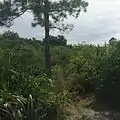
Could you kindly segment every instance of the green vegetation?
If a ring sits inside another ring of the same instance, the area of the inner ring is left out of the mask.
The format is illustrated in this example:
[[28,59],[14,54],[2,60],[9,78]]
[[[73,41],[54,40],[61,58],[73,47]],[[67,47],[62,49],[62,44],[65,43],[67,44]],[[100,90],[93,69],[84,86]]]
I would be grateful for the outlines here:
[[[53,70],[53,74],[54,74],[51,78],[45,74],[45,66],[43,54],[44,50],[43,47],[43,43],[34,39],[34,40],[20,38],[19,36],[11,32],[9,31],[0,36],[0,118],[4,120],[8,119],[12,120],[13,119],[32,120],[33,118],[37,120],[46,119],[50,119],[50,118],[54,120],[59,119],[61,119],[66,116],[63,113],[65,112],[65,108],[69,105],[70,101],[70,95],[68,91],[65,87],[63,83],[59,81],[57,81],[57,77],[54,73],[58,71],[54,69]],[[15,41],[16,35],[17,39]],[[64,41],[64,39],[61,40]]]
[[[36,40],[36,38],[29,39],[20,37],[18,34],[10,31],[3,33],[0,37],[0,120],[65,120],[69,116],[68,109],[73,104],[78,102],[80,97],[84,97],[89,96],[92,98],[94,97],[96,101],[100,101],[108,103],[114,103],[118,105],[120,100],[119,88],[120,82],[119,83],[120,74],[119,76],[120,68],[120,41],[114,38],[110,39],[109,43],[101,46],[99,45],[80,44],[78,45],[67,45],[67,41],[64,36],[60,35],[56,36],[50,36],[49,34],[51,29],[56,29],[61,31],[70,30],[74,27],[70,24],[65,25],[64,21],[68,16],[72,16],[77,18],[82,10],[85,12],[88,6],[88,2],[81,0],[61,0],[57,1],[43,0],[5,0],[0,2],[0,26],[9,27],[11,26],[15,19],[19,17],[28,11],[32,11],[34,18],[34,23],[32,23],[33,28],[38,25],[44,28],[45,33],[45,37],[42,41]],[[86,103],[90,103],[89,98],[86,98]],[[80,118],[86,119],[85,116]]]
[[[8,31],[0,36],[0,119],[5,120],[33,120],[33,118],[36,120],[42,119],[44,120],[48,119],[57,120],[55,119],[62,120],[66,118],[67,112],[67,108],[71,103],[73,101],[77,99],[77,96],[87,95],[93,93],[97,100],[108,101],[115,102],[113,103],[119,102],[120,98],[119,90],[120,80],[119,82],[120,74],[120,41],[115,39],[111,39],[109,43],[102,46],[96,45],[81,45],[83,44],[75,45],[67,45],[66,40],[63,36],[53,37],[51,35],[51,44],[52,74],[50,78],[47,74],[45,70],[44,51],[44,42],[36,40],[35,38],[32,39],[22,38],[16,33]],[[54,39],[58,39],[58,43],[54,40]],[[65,42],[59,42],[63,40]]]

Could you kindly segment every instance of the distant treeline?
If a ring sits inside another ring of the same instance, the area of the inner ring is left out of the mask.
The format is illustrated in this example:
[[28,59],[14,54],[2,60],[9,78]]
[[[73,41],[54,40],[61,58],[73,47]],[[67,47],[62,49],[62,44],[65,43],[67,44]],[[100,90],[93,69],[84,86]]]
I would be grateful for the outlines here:
[[[8,31],[4,32],[4,33],[0,35],[0,42],[6,42],[4,41],[8,42],[9,45],[9,42],[13,42],[13,46],[16,42],[19,42],[20,44],[24,44],[27,43],[25,44],[39,43],[41,45],[45,44],[44,43],[44,38],[43,40],[39,40],[34,37],[32,38],[24,38],[19,36],[17,32],[9,31]],[[60,45],[65,46],[67,45],[67,40],[63,35],[60,35],[56,36],[50,36],[50,41],[49,39],[50,45],[55,46],[62,46]]]

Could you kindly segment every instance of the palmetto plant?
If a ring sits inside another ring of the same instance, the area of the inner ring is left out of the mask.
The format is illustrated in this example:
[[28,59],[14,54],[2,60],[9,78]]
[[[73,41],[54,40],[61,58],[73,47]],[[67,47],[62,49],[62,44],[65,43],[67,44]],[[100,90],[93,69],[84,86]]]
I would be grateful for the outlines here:
[[[31,95],[30,94],[28,99],[25,99],[19,96],[12,95],[9,93],[7,94],[9,95],[6,100],[8,102],[3,101],[5,102],[2,106],[1,104],[0,111],[0,118],[4,120],[8,120],[6,119],[13,120],[39,120],[43,119],[46,115],[45,110],[43,110],[43,108],[36,104]],[[2,99],[1,102],[2,103],[3,103]]]
[[42,104],[40,107],[39,103],[35,102],[32,97],[30,94],[27,102],[26,107],[25,106],[23,110],[25,118],[23,119],[28,120],[42,120],[47,114],[45,108],[43,108]]
[[21,108],[23,108],[23,106],[25,103],[25,99],[19,96],[13,95],[7,91],[5,90],[3,91],[1,91],[0,94],[0,115],[1,119],[5,120],[7,119],[12,120],[16,120],[14,119],[19,120],[21,120],[23,116],[22,115],[21,109],[22,110]]
[[[39,77],[34,78],[36,77],[32,76],[30,80],[24,82],[28,83],[26,84],[26,88],[24,88],[25,92],[24,90],[21,97],[19,91],[14,95],[15,92],[11,93],[7,90],[1,90],[0,97],[0,115],[1,119],[6,120],[7,120],[8,117],[11,120],[47,120],[54,116],[54,119],[58,119],[59,120],[63,119],[66,107],[67,107],[70,100],[69,92],[62,86],[58,87],[60,84],[57,83],[57,79],[55,83],[55,81],[49,78],[45,75],[43,75]],[[28,94],[32,93],[31,94],[31,95]],[[26,96],[29,95],[29,97]],[[23,87],[25,87],[24,85]]]

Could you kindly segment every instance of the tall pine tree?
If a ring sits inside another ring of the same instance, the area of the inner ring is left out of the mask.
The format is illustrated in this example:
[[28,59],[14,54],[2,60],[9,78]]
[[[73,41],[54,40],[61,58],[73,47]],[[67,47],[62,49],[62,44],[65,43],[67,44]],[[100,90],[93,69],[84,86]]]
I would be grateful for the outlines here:
[[49,35],[50,29],[57,29],[61,31],[64,31],[72,28],[72,25],[64,24],[64,20],[67,19],[68,16],[72,16],[76,18],[78,17],[81,11],[81,10],[86,11],[88,4],[86,1],[82,0],[4,0],[4,1],[0,3],[0,25],[2,26],[6,26],[8,27],[12,25],[14,19],[15,19],[24,14],[25,12],[30,11],[33,13],[34,17],[34,23],[32,23],[32,26],[40,25],[40,26],[45,28],[45,57],[46,69],[49,73],[51,70],[51,59],[49,41]]

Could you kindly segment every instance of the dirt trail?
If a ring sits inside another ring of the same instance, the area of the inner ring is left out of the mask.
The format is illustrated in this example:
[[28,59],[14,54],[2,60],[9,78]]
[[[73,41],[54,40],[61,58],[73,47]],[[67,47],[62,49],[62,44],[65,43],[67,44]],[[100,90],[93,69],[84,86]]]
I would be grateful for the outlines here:
[[67,120],[120,120],[120,112],[111,111],[109,110],[99,111],[99,112],[95,110],[94,110],[91,108],[87,108],[80,106],[82,105],[76,104],[78,105],[71,106],[68,111],[70,113],[67,118]]

